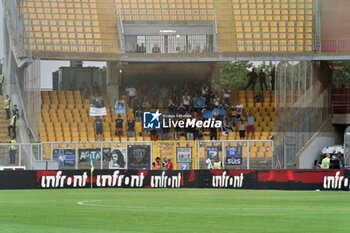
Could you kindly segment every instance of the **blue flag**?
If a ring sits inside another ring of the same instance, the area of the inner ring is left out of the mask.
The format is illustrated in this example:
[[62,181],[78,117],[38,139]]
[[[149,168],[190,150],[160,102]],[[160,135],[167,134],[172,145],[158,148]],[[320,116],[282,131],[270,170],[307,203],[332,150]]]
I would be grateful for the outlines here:
[[208,119],[213,118],[213,114],[212,111],[207,110],[205,109],[203,113],[203,118],[204,118]]

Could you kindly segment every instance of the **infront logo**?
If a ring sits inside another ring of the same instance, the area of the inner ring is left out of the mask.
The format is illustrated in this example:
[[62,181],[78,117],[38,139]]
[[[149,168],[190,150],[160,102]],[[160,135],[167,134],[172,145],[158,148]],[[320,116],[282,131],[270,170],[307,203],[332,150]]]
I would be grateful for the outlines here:
[[144,112],[143,121],[143,128],[146,129],[160,129],[161,127],[161,121],[160,116],[163,114],[161,114],[158,109],[156,112]]

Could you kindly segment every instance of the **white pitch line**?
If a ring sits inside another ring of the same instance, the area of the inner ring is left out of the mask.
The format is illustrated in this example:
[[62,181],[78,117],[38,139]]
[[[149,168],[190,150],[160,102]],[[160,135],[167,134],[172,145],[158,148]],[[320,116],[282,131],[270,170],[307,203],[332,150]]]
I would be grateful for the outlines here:
[[[262,210],[304,210],[303,207],[289,207],[285,208],[277,207],[246,207],[234,207],[222,208],[214,207],[216,208],[200,207],[176,207],[162,206],[164,207],[158,206],[160,207],[152,206],[136,206],[118,205],[114,205],[102,204],[90,203],[93,202],[101,202],[101,200],[86,200],[88,201],[83,201],[77,202],[78,205],[89,206],[98,207],[102,207],[126,209],[157,209],[178,210],[255,210],[253,211]],[[324,207],[312,207],[308,209],[324,209]]]

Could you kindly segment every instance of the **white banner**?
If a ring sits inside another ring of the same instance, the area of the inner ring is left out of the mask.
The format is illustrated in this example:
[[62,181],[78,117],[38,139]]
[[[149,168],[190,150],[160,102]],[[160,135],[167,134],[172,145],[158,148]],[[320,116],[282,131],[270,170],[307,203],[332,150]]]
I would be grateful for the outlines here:
[[107,112],[106,107],[102,108],[96,108],[90,107],[90,116],[106,116],[107,114]]
[[101,96],[94,98],[92,96],[90,103],[90,111],[89,115],[92,116],[103,116],[107,115],[107,111],[105,105],[104,100],[102,96]]
[[176,148],[177,156],[177,163],[191,163],[192,161],[192,148],[190,147],[178,147]]

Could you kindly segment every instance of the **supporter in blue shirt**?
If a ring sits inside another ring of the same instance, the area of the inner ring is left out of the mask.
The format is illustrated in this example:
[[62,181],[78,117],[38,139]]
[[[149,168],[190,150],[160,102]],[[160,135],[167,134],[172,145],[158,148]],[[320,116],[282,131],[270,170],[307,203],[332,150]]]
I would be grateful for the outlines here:
[[96,135],[98,140],[102,140],[103,135],[102,137],[103,130],[102,125],[102,120],[99,116],[95,119]]
[[125,120],[121,118],[121,114],[120,116],[119,114],[116,120],[116,131],[115,136],[118,136],[120,141],[121,141],[121,138],[123,134],[123,120]]

